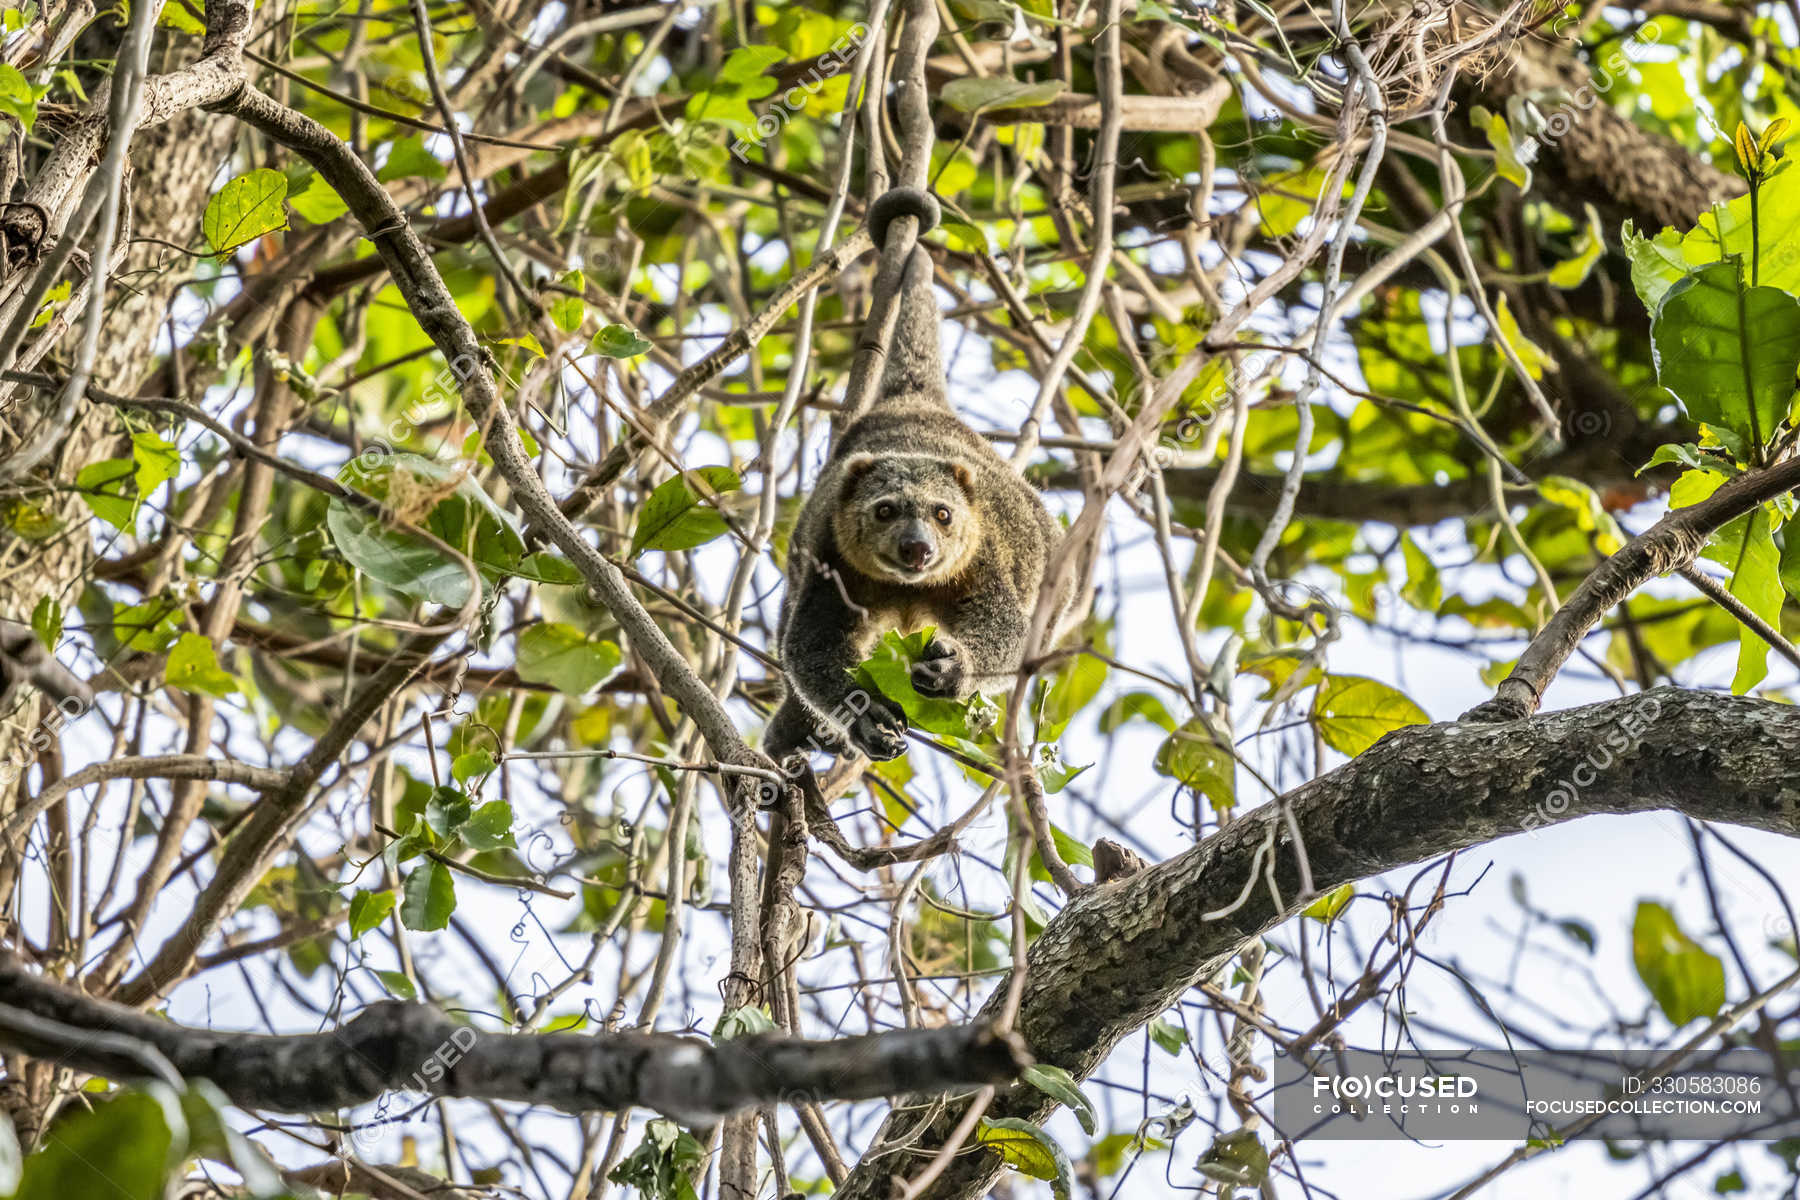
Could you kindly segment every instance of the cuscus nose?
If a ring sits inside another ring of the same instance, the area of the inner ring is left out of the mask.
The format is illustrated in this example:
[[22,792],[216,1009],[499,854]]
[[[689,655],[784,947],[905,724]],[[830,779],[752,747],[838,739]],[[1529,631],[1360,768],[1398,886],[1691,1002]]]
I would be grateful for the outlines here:
[[933,556],[933,547],[929,541],[922,539],[906,538],[899,541],[898,550],[901,561],[908,567],[915,570],[922,568],[928,564]]

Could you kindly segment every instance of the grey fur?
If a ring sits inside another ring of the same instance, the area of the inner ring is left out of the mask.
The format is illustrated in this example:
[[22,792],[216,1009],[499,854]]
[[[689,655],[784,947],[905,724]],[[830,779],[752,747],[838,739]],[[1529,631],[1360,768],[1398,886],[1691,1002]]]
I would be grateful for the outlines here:
[[[850,673],[887,630],[936,629],[925,659],[913,668],[913,684],[922,694],[960,699],[1003,686],[1016,674],[1046,568],[1063,534],[1034,489],[983,439],[948,408],[929,255],[921,246],[908,262],[900,313],[879,394],[842,432],[793,532],[779,638],[789,688],[763,739],[764,749],[779,760],[797,749],[861,752],[876,760],[896,757],[905,751],[906,720],[896,704],[858,689]],[[1071,580],[1058,598],[1057,628],[1070,613],[1075,589]]]

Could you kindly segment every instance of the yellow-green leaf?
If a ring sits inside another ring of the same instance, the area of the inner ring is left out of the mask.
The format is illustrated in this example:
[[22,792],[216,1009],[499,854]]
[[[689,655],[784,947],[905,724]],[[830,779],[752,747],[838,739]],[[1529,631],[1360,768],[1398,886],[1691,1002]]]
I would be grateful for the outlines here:
[[[1771,520],[1767,509],[1759,508],[1731,522],[1712,536],[1703,552],[1704,556],[1732,571],[1727,590],[1745,605],[1746,609],[1778,629],[1784,591],[1780,579],[1780,555],[1773,541]],[[1766,678],[1769,644],[1747,626],[1738,622],[1739,652],[1732,687],[1734,694],[1744,694]]]
[[1348,883],[1320,896],[1303,910],[1303,915],[1325,924],[1330,924],[1348,904],[1354,895],[1354,885]]
[[1036,1124],[1019,1118],[983,1118],[975,1140],[997,1153],[1010,1166],[1034,1178],[1050,1181],[1054,1200],[1071,1200],[1073,1180],[1072,1164],[1059,1144]]
[[270,232],[288,227],[284,204],[287,194],[287,179],[281,172],[267,168],[258,168],[231,180],[209,200],[203,218],[203,231],[216,253],[225,254]]
[[1714,1016],[1726,1001],[1723,962],[1682,932],[1670,911],[1659,903],[1644,901],[1637,906],[1632,939],[1633,960],[1636,971],[1665,1015],[1678,1028],[1691,1020]]
[[1429,723],[1429,717],[1414,702],[1393,687],[1372,678],[1346,675],[1329,675],[1316,692],[1312,716],[1324,741],[1334,749],[1350,757],[1360,754],[1388,733],[1406,726]]
[[1522,191],[1530,189],[1531,169],[1518,157],[1512,133],[1504,116],[1476,105],[1471,111],[1471,119],[1475,126],[1483,131],[1495,152],[1496,172]]
[[1499,327],[1498,334],[1519,358],[1527,373],[1534,379],[1541,379],[1546,368],[1551,365],[1551,359],[1542,348],[1524,335],[1511,311],[1506,295],[1502,292],[1496,304],[1496,316]]
[[213,642],[201,634],[188,632],[181,635],[169,653],[165,669],[166,682],[171,686],[184,690],[223,698],[238,691],[236,679],[219,666]]
[[10,64],[0,63],[0,112],[14,117],[28,134],[33,127],[37,116],[37,92],[17,69]]
[[1587,228],[1575,244],[1573,256],[1557,263],[1548,271],[1548,280],[1553,286],[1563,289],[1572,289],[1584,282],[1605,250],[1605,242],[1598,212],[1592,204],[1586,204]]
[[582,695],[600,684],[618,668],[621,660],[621,649],[611,641],[590,639],[580,630],[570,625],[552,622],[531,626],[519,635],[516,670],[520,678],[531,682],[547,684],[568,695]]

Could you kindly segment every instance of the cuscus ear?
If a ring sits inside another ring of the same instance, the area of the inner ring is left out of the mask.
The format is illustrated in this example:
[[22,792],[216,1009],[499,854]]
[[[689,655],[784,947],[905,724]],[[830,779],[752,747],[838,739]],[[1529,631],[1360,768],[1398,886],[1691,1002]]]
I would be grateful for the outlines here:
[[843,484],[846,489],[852,488],[878,461],[877,456],[865,453],[856,453],[846,459],[844,465]]
[[968,500],[973,501],[977,498],[975,475],[969,466],[961,462],[952,463],[952,472]]

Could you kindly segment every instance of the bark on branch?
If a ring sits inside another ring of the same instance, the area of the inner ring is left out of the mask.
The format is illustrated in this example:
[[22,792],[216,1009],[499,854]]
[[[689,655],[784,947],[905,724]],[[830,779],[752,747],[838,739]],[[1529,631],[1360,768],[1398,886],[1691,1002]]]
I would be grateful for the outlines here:
[[36,1022],[0,1021],[0,1040],[7,1048],[108,1078],[143,1078],[156,1052],[186,1079],[208,1078],[242,1108],[305,1112],[353,1107],[391,1090],[541,1104],[572,1112],[648,1107],[687,1124],[705,1126],[738,1109],[765,1103],[873,1098],[905,1091],[931,1091],[1011,1081],[1028,1062],[1017,1038],[980,1026],[894,1031],[822,1042],[766,1034],[713,1043],[689,1037],[632,1033],[513,1035],[474,1030],[425,1005],[380,1001],[331,1032],[288,1036],[220,1032],[181,1026],[43,979],[13,960],[0,961],[0,1009],[29,1014]]
[[[1350,763],[1288,794],[1316,887],[1323,891],[1455,851],[1586,815],[1666,810],[1800,837],[1800,711],[1782,704],[1668,688],[1516,722],[1443,724],[1399,730]],[[1017,1027],[1035,1057],[1085,1078],[1121,1039],[1173,1004],[1186,989],[1227,967],[1242,946],[1296,915],[1301,907],[1297,859],[1277,804],[1258,809],[1187,852],[1118,883],[1094,889],[1068,905],[1034,943]],[[921,1134],[916,1109],[888,1119],[877,1138],[911,1137],[905,1152],[868,1156],[836,1194],[838,1200],[886,1200],[889,1180],[933,1154],[962,1114],[952,1103]],[[926,1196],[933,1200],[969,1200],[984,1193],[1000,1172],[999,1159],[986,1151],[960,1155]],[[1054,1105],[1032,1087],[1003,1090],[987,1114],[1041,1120]],[[1223,919],[1208,919],[1242,897],[1244,902]],[[983,1018],[1005,1000],[997,993],[983,1010]]]

